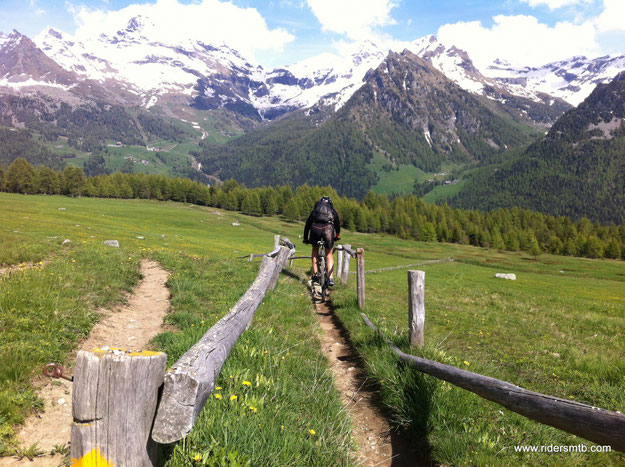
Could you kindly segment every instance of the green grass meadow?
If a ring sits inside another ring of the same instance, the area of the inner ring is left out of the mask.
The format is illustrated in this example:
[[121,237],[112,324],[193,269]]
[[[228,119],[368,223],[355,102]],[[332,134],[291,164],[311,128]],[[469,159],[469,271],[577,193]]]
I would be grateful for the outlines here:
[[[28,263],[30,267],[0,277],[0,454],[10,455],[15,447],[15,432],[26,415],[41,408],[30,381],[48,361],[66,362],[70,352],[97,321],[96,308],[120,302],[139,280],[139,261],[148,256],[170,271],[171,312],[166,321],[176,329],[157,336],[152,346],[168,353],[170,365],[234,305],[255,278],[259,262],[247,262],[236,257],[272,250],[274,233],[288,236],[301,250],[302,223],[287,223],[278,218],[262,218],[181,203],[0,194],[0,267]],[[459,245],[405,241],[391,236],[343,232],[343,241],[365,249],[366,270],[451,258],[455,261],[412,267],[426,271],[426,347],[412,353],[510,382],[529,389],[613,410],[625,410],[625,262],[544,255],[536,258],[520,253],[503,252]],[[250,329],[243,334],[224,366],[216,389],[188,438],[164,450],[163,461],[170,466],[217,465],[354,465],[350,423],[342,407],[327,363],[320,353],[319,332],[305,286],[286,274],[259,308]],[[335,309],[366,364],[367,375],[379,385],[382,402],[396,429],[422,440],[421,453],[442,465],[623,465],[623,454],[580,454],[516,453],[513,446],[594,444],[524,418],[468,392],[422,374],[399,362],[385,344],[362,322],[356,303],[354,275],[346,287],[337,287],[332,296]],[[404,350],[408,350],[408,298],[406,269],[367,274],[367,316]],[[493,278],[496,272],[515,272],[516,282]],[[103,240],[118,239],[122,248],[104,247]],[[297,260],[296,272],[308,270],[308,262]]]

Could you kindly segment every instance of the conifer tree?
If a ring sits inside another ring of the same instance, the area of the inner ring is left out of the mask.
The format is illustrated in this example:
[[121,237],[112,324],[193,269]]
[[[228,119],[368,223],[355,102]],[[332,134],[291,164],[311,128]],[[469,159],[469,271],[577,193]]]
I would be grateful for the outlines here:
[[37,181],[38,189],[39,193],[48,194],[60,194],[60,187],[59,176],[55,171],[48,167],[41,166],[37,168]]
[[284,217],[289,221],[293,222],[300,219],[300,215],[299,208],[297,203],[293,197],[285,204],[283,213]]
[[63,173],[64,175],[64,187],[63,192],[73,197],[78,197],[82,196],[84,190],[86,185],[86,178],[84,173],[82,169],[77,167],[72,166],[68,166]]
[[15,193],[23,193],[27,194],[38,193],[36,174],[34,167],[23,158],[17,158],[9,165],[6,176],[6,181],[7,191]]
[[612,238],[605,249],[605,256],[608,258],[612,259],[616,259],[620,258],[621,254],[621,249],[618,241],[616,238]]
[[0,191],[4,191],[5,189],[5,177],[6,175],[4,170],[2,166],[0,166]]
[[253,215],[257,215],[255,216],[261,215],[262,211],[261,210],[260,199],[257,193],[252,191],[247,194],[243,200],[241,206],[241,210],[244,214]]

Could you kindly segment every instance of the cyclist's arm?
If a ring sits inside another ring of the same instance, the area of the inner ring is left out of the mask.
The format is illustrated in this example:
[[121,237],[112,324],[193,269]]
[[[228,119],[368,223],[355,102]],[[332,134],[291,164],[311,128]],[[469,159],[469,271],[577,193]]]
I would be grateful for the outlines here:
[[340,219],[338,214],[334,208],[333,209],[333,214],[334,220],[333,225],[334,223],[335,234],[339,235],[340,234],[341,226]]
[[312,213],[311,213],[308,218],[306,222],[304,231],[304,235],[303,237],[304,241],[307,241],[309,237],[309,233],[311,228],[312,222]]

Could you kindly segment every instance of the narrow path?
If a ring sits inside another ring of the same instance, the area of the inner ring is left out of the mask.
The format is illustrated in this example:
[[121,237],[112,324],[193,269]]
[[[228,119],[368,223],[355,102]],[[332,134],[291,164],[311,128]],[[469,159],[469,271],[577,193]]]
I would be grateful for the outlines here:
[[350,416],[353,427],[352,435],[358,446],[356,462],[365,467],[382,466],[410,466],[419,465],[417,457],[412,454],[408,444],[391,431],[388,422],[376,404],[378,395],[377,390],[368,380],[363,370],[359,355],[350,343],[345,329],[332,309],[331,303],[315,303],[315,313],[322,331],[322,352],[329,360],[334,377],[335,385],[340,392],[343,403]]
[[[143,278],[130,296],[126,305],[112,310],[98,310],[102,317],[92,330],[90,336],[80,346],[79,350],[87,350],[105,346],[139,350],[146,349],[150,340],[157,334],[164,330],[163,321],[169,307],[169,291],[165,284],[169,275],[158,263],[144,259],[141,264],[141,271]],[[29,417],[18,434],[20,445],[26,449],[35,443],[48,455],[35,458],[32,462],[25,458],[19,461],[14,458],[0,458],[0,466],[58,466],[63,462],[63,456],[59,454],[52,456],[48,454],[56,447],[69,444],[72,419],[71,411],[72,383],[63,379],[51,379],[41,376],[35,384],[40,386],[38,392],[45,404],[45,412]]]

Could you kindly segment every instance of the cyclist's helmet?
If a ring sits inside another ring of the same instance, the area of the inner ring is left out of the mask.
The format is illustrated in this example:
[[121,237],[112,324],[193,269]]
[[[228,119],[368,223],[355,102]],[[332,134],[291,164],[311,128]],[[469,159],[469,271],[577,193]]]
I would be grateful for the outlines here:
[[322,196],[320,200],[321,201],[326,201],[330,203],[331,204],[332,204],[332,200],[331,197],[327,196]]

